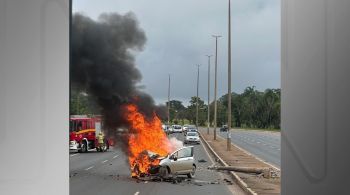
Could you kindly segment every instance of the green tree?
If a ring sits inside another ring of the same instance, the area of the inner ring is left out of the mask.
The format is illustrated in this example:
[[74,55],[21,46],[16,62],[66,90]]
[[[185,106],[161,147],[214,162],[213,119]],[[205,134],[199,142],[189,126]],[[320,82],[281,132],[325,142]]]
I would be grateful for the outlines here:
[[72,89],[71,91],[70,106],[70,114],[73,115],[82,115],[95,114],[99,114],[99,108],[96,103],[95,101],[90,95],[83,91],[75,89]]
[[[267,89],[263,92],[256,90],[254,86],[250,87],[247,87],[242,94],[233,93],[231,94],[232,122],[233,127],[263,128],[273,128],[280,129],[280,113],[281,89]],[[227,93],[217,100],[217,127],[227,123],[227,114],[228,98]],[[210,103],[211,109],[211,124],[214,120],[214,102]]]
[[[186,114],[185,112],[186,119],[190,121],[192,124],[196,124],[196,109],[197,97],[191,97],[190,104],[186,109]],[[206,121],[207,111],[207,107],[204,103],[204,101],[199,98],[198,99],[198,122],[200,126],[201,126],[205,125]]]
[[[184,118],[184,114],[183,113],[185,109],[185,107],[182,103],[181,101],[175,100],[171,100],[170,102],[170,122],[173,123],[178,124],[179,120],[182,120],[182,122]],[[169,102],[166,102],[166,106],[168,106],[169,104]]]

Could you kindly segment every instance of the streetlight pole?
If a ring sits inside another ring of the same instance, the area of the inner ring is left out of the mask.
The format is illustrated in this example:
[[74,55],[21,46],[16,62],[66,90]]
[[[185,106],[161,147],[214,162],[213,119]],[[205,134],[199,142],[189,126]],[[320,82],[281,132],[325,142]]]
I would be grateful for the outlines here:
[[210,124],[210,59],[212,55],[206,55],[208,58],[208,101],[207,116],[207,133],[209,136]]
[[218,35],[212,35],[215,39],[216,46],[215,51],[215,77],[214,94],[214,140],[216,140],[216,135],[217,119],[217,46],[218,38],[222,36]]
[[199,96],[198,98],[199,92],[199,69],[200,65],[199,64],[195,66],[197,66],[197,91],[196,106],[196,126],[198,130],[198,104]]
[[168,87],[168,113],[167,111],[168,119],[168,126],[170,126],[170,75],[169,73]]
[[227,1],[229,1],[228,8],[228,121],[227,140],[227,150],[230,151],[231,149],[231,136],[230,132],[231,128],[231,5],[230,0]]

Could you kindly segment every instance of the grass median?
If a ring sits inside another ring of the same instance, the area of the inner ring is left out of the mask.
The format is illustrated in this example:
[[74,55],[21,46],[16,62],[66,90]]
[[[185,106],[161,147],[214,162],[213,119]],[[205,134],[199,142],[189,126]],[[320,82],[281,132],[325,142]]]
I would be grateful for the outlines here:
[[[234,145],[231,146],[231,151],[227,151],[227,140],[217,136],[217,140],[213,140],[213,135],[212,133],[208,135],[205,128],[199,128],[202,138],[208,142],[208,143],[221,159],[226,162],[229,166],[257,168],[258,167],[266,167],[273,168],[269,165],[257,159],[253,156],[248,154],[240,149]],[[281,182],[280,179],[279,174],[275,177],[265,178],[260,175],[244,173],[236,172],[236,173],[248,186],[250,188],[254,191],[259,194],[280,194],[280,186]]]

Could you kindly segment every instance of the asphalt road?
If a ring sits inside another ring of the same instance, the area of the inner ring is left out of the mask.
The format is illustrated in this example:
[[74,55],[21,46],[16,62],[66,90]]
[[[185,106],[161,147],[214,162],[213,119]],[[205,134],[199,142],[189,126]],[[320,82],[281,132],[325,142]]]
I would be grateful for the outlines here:
[[[281,137],[279,132],[271,132],[255,130],[231,130],[231,141],[238,146],[252,154],[263,160],[268,162],[276,167],[280,168],[281,164]],[[228,133],[218,131],[220,137],[226,138]]]
[[[104,153],[91,152],[87,153],[70,153],[70,195],[78,195],[82,194],[87,195],[108,195],[112,194],[115,195],[119,194],[124,195],[175,195],[186,194],[197,195],[211,194],[215,195],[238,194],[242,194],[236,184],[230,185],[222,179],[226,178],[229,179],[231,178],[225,174],[206,169],[208,166],[212,165],[212,161],[205,150],[201,145],[195,145],[195,155],[197,167],[196,178],[189,182],[185,181],[175,184],[171,182],[138,181],[131,178],[126,156],[122,153],[120,149],[116,148]],[[180,134],[174,134],[179,140],[183,140],[183,136]],[[208,162],[202,163],[198,162],[199,159],[203,159]],[[219,182],[215,184],[207,184],[211,182]]]

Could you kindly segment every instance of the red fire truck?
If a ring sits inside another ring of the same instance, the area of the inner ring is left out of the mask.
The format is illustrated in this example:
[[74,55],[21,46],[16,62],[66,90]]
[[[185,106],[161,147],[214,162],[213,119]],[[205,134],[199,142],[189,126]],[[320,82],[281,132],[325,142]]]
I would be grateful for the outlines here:
[[[70,150],[72,150],[80,152],[88,152],[86,151],[97,149],[98,144],[97,141],[97,137],[96,137],[101,130],[101,118],[98,116],[94,117],[90,117],[83,115],[74,115],[70,117],[70,141],[69,146]],[[108,150],[109,149],[109,145],[107,140],[105,138],[106,147],[104,151]]]

